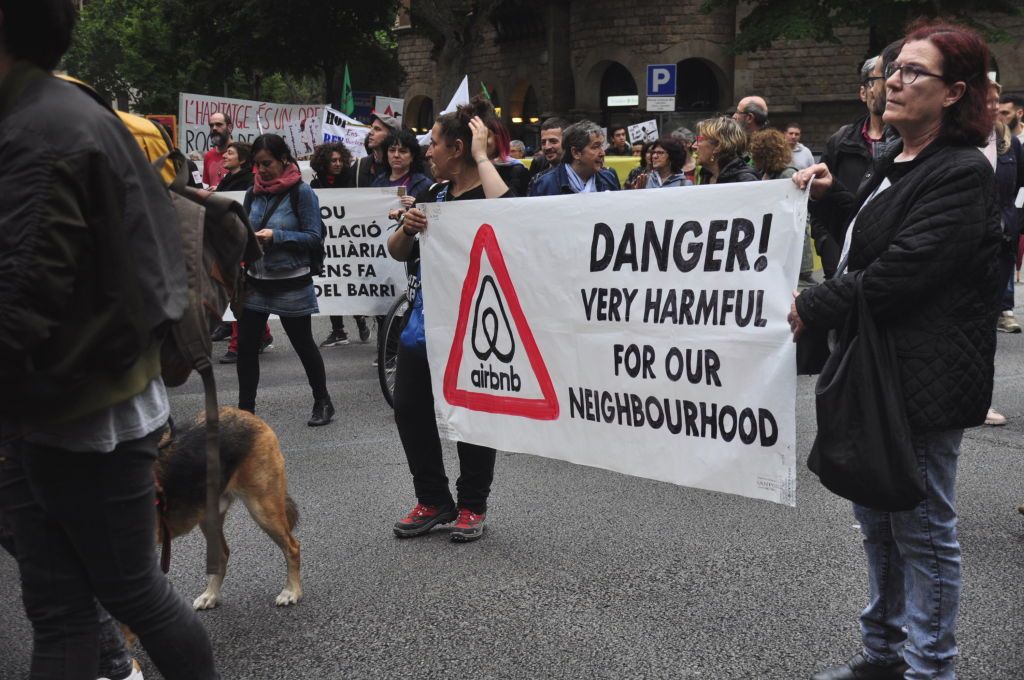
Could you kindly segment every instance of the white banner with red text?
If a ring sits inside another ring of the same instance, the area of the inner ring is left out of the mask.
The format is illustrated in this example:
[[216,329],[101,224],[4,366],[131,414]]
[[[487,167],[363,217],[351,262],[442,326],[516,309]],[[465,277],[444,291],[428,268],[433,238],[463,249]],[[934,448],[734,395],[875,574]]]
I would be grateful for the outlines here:
[[544,456],[681,485],[795,505],[795,349],[786,319],[799,273],[806,220],[806,195],[786,180],[780,181],[518,199],[483,200],[427,205],[429,225],[422,242],[424,315],[438,427],[449,439]]
[[227,114],[231,118],[233,126],[232,136],[234,140],[249,144],[262,133],[274,133],[282,136],[299,158],[309,157],[314,146],[321,144],[322,134],[320,128],[323,105],[305,105],[283,104],[179,92],[179,113],[178,117],[179,147],[186,156],[201,165],[202,157],[211,147],[209,140],[209,115],[218,112]]

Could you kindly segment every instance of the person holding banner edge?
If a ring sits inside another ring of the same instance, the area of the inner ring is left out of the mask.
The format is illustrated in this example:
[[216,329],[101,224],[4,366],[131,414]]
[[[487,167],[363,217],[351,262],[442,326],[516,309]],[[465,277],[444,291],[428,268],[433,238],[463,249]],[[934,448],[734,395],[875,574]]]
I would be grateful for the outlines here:
[[[902,137],[876,159],[846,214],[846,240],[835,277],[799,293],[788,317],[794,340],[806,329],[836,329],[844,324],[854,303],[857,276],[872,317],[894,342],[912,442],[925,487],[925,498],[913,511],[889,512],[853,505],[864,539],[870,587],[869,604],[860,616],[863,650],[845,663],[816,673],[812,680],[897,679],[953,679],[957,649],[955,635],[961,586],[955,486],[963,428],[983,424],[993,389],[996,304],[1002,287],[999,260],[1001,232],[995,201],[992,166],[976,148],[985,144],[994,120],[986,105],[989,49],[974,30],[944,23],[914,28],[903,43],[897,59],[885,67],[887,98],[883,119]],[[824,163],[797,172],[792,179],[802,189],[809,184],[812,201],[854,191],[838,182]]]
[[[496,454],[495,449],[462,442],[457,443],[461,474],[456,483],[458,494],[457,504],[452,497],[444,467],[441,443],[434,414],[430,372],[427,360],[422,312],[424,290],[418,289],[399,344],[394,404],[395,418],[411,472],[418,503],[405,518],[394,524],[394,534],[402,538],[424,535],[437,525],[456,521],[450,536],[453,542],[474,541],[482,537]],[[461,106],[454,112],[440,116],[432,128],[427,157],[431,162],[433,174],[439,181],[417,197],[417,204],[514,196],[487,155],[489,131],[484,122],[491,104],[484,101]],[[388,238],[388,252],[397,260],[416,263],[416,287],[419,280],[419,236],[428,226],[426,214],[415,206],[403,215],[401,226]]]

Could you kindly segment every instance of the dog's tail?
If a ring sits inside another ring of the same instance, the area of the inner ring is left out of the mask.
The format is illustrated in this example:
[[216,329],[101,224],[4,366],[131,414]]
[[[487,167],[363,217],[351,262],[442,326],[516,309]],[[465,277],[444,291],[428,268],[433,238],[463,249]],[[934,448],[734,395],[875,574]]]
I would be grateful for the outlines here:
[[294,529],[299,520],[299,511],[295,502],[290,496],[287,496],[285,501],[286,505],[285,511],[289,529]]

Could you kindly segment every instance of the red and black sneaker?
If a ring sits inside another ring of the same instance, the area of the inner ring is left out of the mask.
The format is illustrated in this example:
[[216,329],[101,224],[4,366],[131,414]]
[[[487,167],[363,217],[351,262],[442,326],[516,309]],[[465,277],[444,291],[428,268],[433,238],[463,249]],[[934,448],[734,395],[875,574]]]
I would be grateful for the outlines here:
[[451,528],[450,539],[455,542],[467,542],[474,541],[482,537],[484,530],[484,526],[485,514],[476,514],[466,508],[459,508],[456,524]]
[[449,505],[438,507],[418,503],[403,520],[396,523],[393,528],[395,535],[402,538],[415,537],[429,532],[435,525],[448,523],[456,518],[455,506]]

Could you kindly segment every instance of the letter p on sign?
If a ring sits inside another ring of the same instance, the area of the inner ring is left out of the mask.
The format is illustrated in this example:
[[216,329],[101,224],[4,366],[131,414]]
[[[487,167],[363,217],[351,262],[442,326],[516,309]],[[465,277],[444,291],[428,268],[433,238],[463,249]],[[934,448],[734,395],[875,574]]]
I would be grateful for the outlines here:
[[676,64],[656,64],[647,66],[647,97],[655,97],[676,96]]

